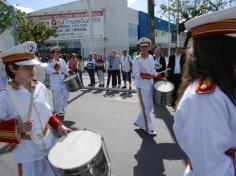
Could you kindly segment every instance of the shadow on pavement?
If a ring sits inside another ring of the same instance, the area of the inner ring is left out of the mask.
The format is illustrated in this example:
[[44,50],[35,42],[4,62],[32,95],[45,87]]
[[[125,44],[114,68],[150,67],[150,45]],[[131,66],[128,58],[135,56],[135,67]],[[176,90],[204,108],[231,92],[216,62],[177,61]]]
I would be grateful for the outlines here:
[[139,150],[134,156],[134,157],[137,161],[137,166],[134,167],[134,176],[167,176],[163,173],[165,172],[164,163],[163,159],[172,160],[178,160],[183,159],[182,151],[181,150],[176,143],[163,143],[157,144],[153,136],[151,136],[145,133],[141,130],[135,130],[140,137],[142,138],[142,142],[141,146]]
[[68,101],[68,104],[72,103],[74,101],[85,94],[92,91],[93,90],[87,89],[89,90],[79,90],[83,92],[81,93]]
[[11,152],[8,150],[9,146],[9,144],[5,144],[1,149],[0,147],[0,155],[7,153]]
[[173,115],[170,114],[170,113],[165,106],[155,105],[154,109],[154,113],[155,117],[163,120],[172,137],[172,138],[176,144],[176,147],[177,145],[179,151],[180,157],[181,158],[185,161],[186,164],[187,162],[187,158],[185,154],[180,148],[177,143],[177,141],[175,137],[174,131],[173,129],[174,119]]

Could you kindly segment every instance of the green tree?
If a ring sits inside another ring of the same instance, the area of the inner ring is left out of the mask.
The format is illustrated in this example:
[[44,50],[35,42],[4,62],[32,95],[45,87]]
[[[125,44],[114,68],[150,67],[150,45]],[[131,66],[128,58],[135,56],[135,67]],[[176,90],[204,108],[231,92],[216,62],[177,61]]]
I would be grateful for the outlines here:
[[5,29],[11,26],[11,15],[9,9],[10,8],[6,5],[6,1],[4,0],[0,0],[0,35],[3,31],[4,32]]
[[[168,6],[165,4],[161,4],[160,8],[162,9],[162,13],[165,14],[170,13],[172,19],[176,20],[177,14],[178,12],[179,11],[179,32],[183,31],[185,30],[184,23],[189,20],[197,16],[207,13],[211,11],[216,11],[230,6],[234,4],[235,4],[236,0],[182,0],[168,0],[170,1],[170,5]],[[178,1],[179,1],[179,8],[178,7]],[[180,9],[178,10],[177,12],[177,9]]]
[[22,20],[17,28],[14,32],[14,35],[16,35],[18,40],[20,43],[31,40],[31,41],[35,41],[38,45],[39,46],[41,46],[44,42],[46,40],[53,36],[53,37],[57,37],[56,30],[57,29],[49,27],[46,22],[40,21],[33,21],[27,18],[24,20]]

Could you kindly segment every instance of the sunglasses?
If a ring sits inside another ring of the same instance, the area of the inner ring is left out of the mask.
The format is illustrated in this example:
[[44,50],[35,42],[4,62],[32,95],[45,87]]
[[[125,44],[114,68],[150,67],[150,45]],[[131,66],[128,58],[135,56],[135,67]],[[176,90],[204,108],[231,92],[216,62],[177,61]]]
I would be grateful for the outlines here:
[[141,46],[141,48],[148,48],[150,46]]

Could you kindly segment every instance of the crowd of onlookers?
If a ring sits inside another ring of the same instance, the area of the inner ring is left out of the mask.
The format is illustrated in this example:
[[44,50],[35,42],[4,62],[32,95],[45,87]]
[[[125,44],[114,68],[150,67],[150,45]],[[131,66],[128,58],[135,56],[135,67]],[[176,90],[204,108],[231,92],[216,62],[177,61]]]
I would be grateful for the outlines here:
[[[112,50],[108,57],[109,58],[104,59],[102,55],[97,53],[90,54],[88,59],[85,64],[82,57],[80,56],[77,57],[75,53],[72,53],[71,57],[68,61],[68,68],[74,72],[78,73],[82,86],[83,82],[82,74],[85,70],[88,72],[90,80],[88,86],[95,87],[95,82],[96,76],[99,82],[98,87],[104,87],[108,88],[111,82],[112,88],[127,88],[132,89],[131,85],[132,81],[132,62],[134,58],[129,55],[127,50],[123,50],[122,55],[118,55],[116,50]],[[155,67],[157,72],[162,72],[161,75],[166,78],[174,84],[176,88],[174,94],[174,100],[175,98],[177,89],[181,80],[179,79],[181,78],[184,61],[182,51],[182,47],[176,45],[175,53],[167,59],[167,63],[165,57],[161,53],[161,49],[158,45],[154,49],[149,52],[153,57],[155,62]],[[105,82],[105,72],[107,72],[107,79]],[[124,81],[123,86],[121,86],[121,79]],[[167,72],[164,72],[167,68],[171,69]],[[139,54],[137,51],[137,55]]]

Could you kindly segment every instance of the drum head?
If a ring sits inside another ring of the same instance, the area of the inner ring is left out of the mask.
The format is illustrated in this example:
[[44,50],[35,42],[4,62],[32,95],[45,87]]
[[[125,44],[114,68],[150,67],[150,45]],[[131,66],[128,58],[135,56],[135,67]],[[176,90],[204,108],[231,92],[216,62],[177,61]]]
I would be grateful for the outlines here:
[[160,92],[171,92],[174,88],[174,86],[171,82],[167,81],[159,81],[155,83],[154,86],[155,89]]
[[76,79],[74,78],[77,77],[77,74],[73,75],[71,75],[65,78],[64,81],[66,82],[72,79]]
[[57,168],[66,170],[75,169],[84,165],[88,163],[97,155],[100,150],[102,146],[101,136],[95,133],[95,132],[84,130],[80,130],[82,131],[78,131],[70,132],[67,137],[63,137],[59,139],[59,140],[53,147],[49,152],[48,158],[50,162],[53,166]]

